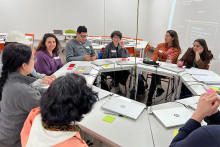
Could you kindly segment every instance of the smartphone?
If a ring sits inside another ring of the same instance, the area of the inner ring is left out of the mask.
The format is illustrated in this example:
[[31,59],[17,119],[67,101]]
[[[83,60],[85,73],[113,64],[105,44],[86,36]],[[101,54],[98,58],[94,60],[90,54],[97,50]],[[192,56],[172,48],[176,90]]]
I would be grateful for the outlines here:
[[74,64],[70,64],[69,67],[74,67],[76,65]]

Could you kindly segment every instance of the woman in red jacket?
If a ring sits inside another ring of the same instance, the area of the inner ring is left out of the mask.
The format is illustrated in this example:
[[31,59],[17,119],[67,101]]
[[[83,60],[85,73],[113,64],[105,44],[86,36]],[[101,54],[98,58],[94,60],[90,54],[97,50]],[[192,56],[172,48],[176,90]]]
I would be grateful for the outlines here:
[[21,138],[22,146],[42,146],[65,147],[70,147],[74,146],[87,147],[87,145],[81,138],[79,132],[79,127],[75,123],[75,121],[79,121],[82,119],[83,115],[87,113],[91,110],[93,105],[96,101],[97,97],[97,93],[93,92],[91,88],[87,86],[85,78],[79,75],[73,74],[67,74],[66,76],[60,77],[54,81],[48,89],[43,95],[40,103],[40,107],[33,109],[29,115],[25,123],[21,132]]
[[[165,39],[165,43],[160,43],[156,48],[151,58],[151,60],[157,61],[161,61],[166,62],[168,58],[168,54],[170,57],[169,61],[175,64],[177,63],[177,61],[178,57],[181,52],[181,49],[179,45],[179,41],[177,33],[173,30],[169,30],[166,32]],[[152,104],[152,100],[154,93],[157,87],[157,97],[161,95],[165,91],[162,89],[161,82],[161,76],[156,74],[152,74],[152,78],[150,87],[148,95],[147,106],[151,106]]]

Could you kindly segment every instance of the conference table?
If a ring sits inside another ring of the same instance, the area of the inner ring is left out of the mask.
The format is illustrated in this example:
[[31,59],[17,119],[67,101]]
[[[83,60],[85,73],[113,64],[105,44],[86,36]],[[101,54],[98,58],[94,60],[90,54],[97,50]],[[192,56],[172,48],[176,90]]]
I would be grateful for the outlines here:
[[[99,88],[100,87],[99,80],[100,74],[104,72],[124,70],[135,69],[135,64],[127,65],[123,65],[111,64],[107,66],[97,66],[91,63],[93,61],[71,61],[66,64],[60,69],[53,74],[58,77],[64,75],[67,73],[74,73],[78,66],[91,66],[92,68],[90,74],[84,76],[89,86],[91,86],[93,90],[99,93],[99,100],[95,103],[93,108],[91,112],[85,115],[83,120],[77,123],[81,128],[85,132],[89,134],[111,146],[115,146],[132,147],[136,146],[141,147],[145,147],[147,146],[152,147],[169,146],[170,143],[174,136],[174,130],[180,128],[178,127],[167,128],[152,114],[152,110],[170,108],[183,107],[182,103],[189,104],[194,103],[198,101],[199,96],[196,96],[180,100],[178,100],[178,95],[176,94],[173,97],[172,101],[165,103],[148,107],[142,112],[137,120],[133,120],[128,118],[121,117],[115,114],[111,114],[116,118],[111,124],[102,120],[107,114],[101,107],[104,103],[110,99],[112,93]],[[199,95],[206,92],[205,86],[209,87],[210,85],[201,84],[193,79],[192,75],[188,74],[188,70],[178,73],[152,66],[143,64],[143,58],[136,58],[137,67],[136,65],[137,73],[141,73],[143,71],[153,73],[161,74],[167,76],[174,77],[181,82],[189,83],[189,88],[193,93],[195,95]],[[114,58],[116,59],[100,59],[101,61],[108,60],[113,62],[120,61],[123,59]],[[136,59],[132,57],[126,59],[126,61],[133,61]],[[195,88],[195,84],[190,86],[190,82],[199,83]],[[75,64],[75,67],[69,69],[69,64]],[[176,93],[180,92],[177,91],[181,89],[176,88]],[[97,86],[93,85],[96,82]],[[182,83],[175,83],[179,85]]]

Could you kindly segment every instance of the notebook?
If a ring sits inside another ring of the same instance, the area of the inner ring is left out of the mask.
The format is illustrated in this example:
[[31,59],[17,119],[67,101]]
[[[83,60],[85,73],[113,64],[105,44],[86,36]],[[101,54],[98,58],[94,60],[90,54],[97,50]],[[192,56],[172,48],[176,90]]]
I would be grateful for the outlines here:
[[85,75],[89,75],[92,69],[92,67],[90,66],[79,66],[75,69],[74,73],[82,74]]
[[178,67],[177,66],[176,64],[175,66],[173,65],[161,64],[159,67],[163,69],[164,69],[174,72],[179,73],[184,71],[186,70]]
[[128,60],[130,61],[117,61],[115,62],[119,65],[134,65],[135,63],[136,62],[132,61]]
[[53,30],[54,34],[59,35],[63,35],[63,31],[61,30]]
[[91,63],[97,66],[101,66],[106,65],[114,64],[114,62],[109,60],[94,60],[96,61],[92,61]]
[[190,109],[188,109],[185,107],[175,107],[177,108],[172,108],[156,110],[152,110],[152,112],[156,117],[166,128],[180,126],[185,124],[191,117],[194,111]]
[[117,114],[122,115],[135,120],[139,117],[143,110],[145,109],[146,105],[143,104],[138,102],[124,97],[118,96],[114,96],[105,103],[101,106],[102,109],[110,111]]
[[211,85],[218,84],[216,85],[220,84],[220,77],[218,76],[213,76],[215,75],[212,76],[208,75],[210,76],[204,75],[192,75],[193,78],[199,82],[200,82]]

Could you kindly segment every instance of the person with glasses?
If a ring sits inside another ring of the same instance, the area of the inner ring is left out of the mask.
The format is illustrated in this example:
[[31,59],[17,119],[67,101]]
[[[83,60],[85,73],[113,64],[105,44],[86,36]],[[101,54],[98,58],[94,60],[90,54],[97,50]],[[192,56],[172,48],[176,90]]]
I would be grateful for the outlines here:
[[37,48],[36,55],[37,61],[35,64],[35,68],[37,72],[48,75],[51,75],[63,66],[61,59],[58,54],[59,52],[60,45],[59,41],[55,35],[50,33],[46,33],[43,37],[42,41],[40,43]]
[[[13,43],[19,43],[24,44],[30,47],[31,47],[32,42],[26,39],[25,35],[24,34],[24,33],[17,31],[11,31],[7,34],[6,38],[4,47],[5,47],[10,44]],[[32,83],[34,86],[41,86],[43,84],[48,84],[52,82],[56,77],[54,75],[48,76],[44,75],[46,74],[41,74],[37,72],[36,71],[34,68],[33,71],[27,76],[31,76],[36,78],[37,80]],[[32,52],[34,55],[34,61],[36,64],[37,59],[34,52],[36,50],[32,50]]]
[[26,45],[18,43],[11,43],[4,47],[2,58],[3,65],[2,70],[0,81],[0,100],[1,104],[0,119],[0,145],[1,147],[5,146],[10,147],[21,147],[20,134],[21,130],[26,119],[30,111],[34,108],[39,106],[41,96],[45,89],[33,87],[32,83],[37,79],[26,75],[28,75],[33,71],[34,67],[34,56],[32,52],[31,48]]
[[76,38],[74,38],[71,40],[67,42],[66,47],[66,60],[67,62],[74,61],[94,61],[96,58],[96,56],[90,41],[87,40],[87,28],[84,26],[79,26],[77,29]]
[[[111,36],[112,42],[110,43],[104,48],[102,56],[102,59],[111,58],[127,58],[128,56],[128,50],[125,48],[123,40],[121,40],[122,38],[122,33],[119,31],[115,31],[111,33]],[[115,87],[118,87],[119,82],[120,83],[125,86],[126,86],[126,82],[128,78],[129,74],[130,75],[129,71],[125,70],[121,71],[117,71],[104,73],[107,75],[112,76],[110,77],[114,78],[115,83],[114,84]],[[108,84],[104,83],[102,84],[101,85],[102,89],[109,90],[110,90],[107,85]],[[103,74],[102,79],[103,82],[106,81],[106,75],[105,77]]]
[[[179,45],[179,41],[177,33],[173,30],[168,30],[165,35],[165,43],[160,43],[156,48],[151,58],[151,60],[158,61],[166,62],[168,58],[168,54],[170,54],[170,62],[176,64],[177,62],[178,57],[181,52],[181,49]],[[157,93],[156,97],[157,97],[161,96],[164,91],[161,85],[161,77],[163,77],[163,76],[155,74],[152,74],[152,78],[150,87],[148,95],[147,106],[151,106],[152,104],[152,99],[156,89],[157,87]]]

